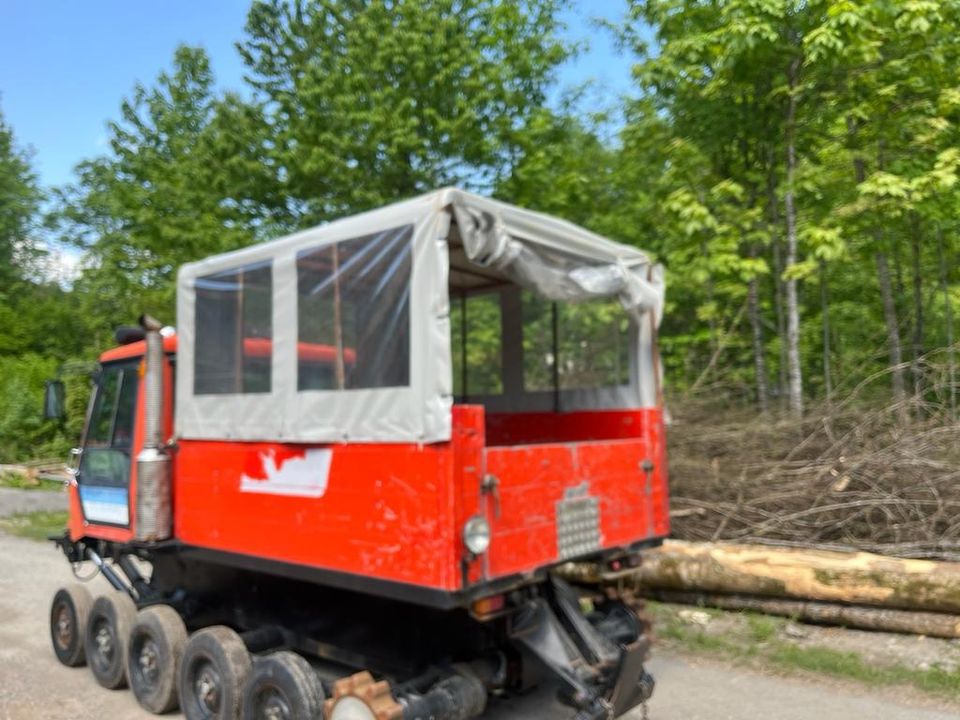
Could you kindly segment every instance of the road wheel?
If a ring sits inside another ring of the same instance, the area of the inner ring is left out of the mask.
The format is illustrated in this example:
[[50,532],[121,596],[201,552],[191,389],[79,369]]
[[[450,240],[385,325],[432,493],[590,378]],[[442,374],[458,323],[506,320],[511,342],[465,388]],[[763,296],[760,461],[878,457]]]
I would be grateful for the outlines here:
[[140,705],[152,713],[160,714],[174,710],[178,706],[177,687],[177,673],[187,639],[187,630],[180,615],[170,606],[160,605],[140,610],[132,627],[127,644],[126,671],[130,686]]
[[125,648],[130,629],[135,620],[137,612],[134,602],[125,592],[115,591],[110,594],[98,597],[93,604],[88,617],[84,639],[86,661],[98,683],[107,689],[117,689],[126,686],[125,659]]
[[322,716],[324,695],[319,679],[307,661],[297,653],[281,651],[257,659],[244,691],[242,720],[313,720]]
[[82,665],[85,661],[83,637],[93,600],[86,587],[75,583],[59,589],[53,597],[50,614],[50,626],[53,649],[59,661],[66,666],[73,667]]
[[251,659],[246,647],[237,633],[225,626],[213,626],[194,633],[187,642],[180,665],[178,684],[180,706],[188,720],[239,720],[243,687],[251,671]]

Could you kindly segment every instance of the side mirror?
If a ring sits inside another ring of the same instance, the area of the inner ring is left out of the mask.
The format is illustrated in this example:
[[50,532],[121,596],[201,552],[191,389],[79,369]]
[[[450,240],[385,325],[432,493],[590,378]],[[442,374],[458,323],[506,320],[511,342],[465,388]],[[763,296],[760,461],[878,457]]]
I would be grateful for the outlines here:
[[61,420],[65,419],[65,387],[63,382],[59,380],[48,380],[45,384],[45,388],[43,412],[44,419],[53,420]]

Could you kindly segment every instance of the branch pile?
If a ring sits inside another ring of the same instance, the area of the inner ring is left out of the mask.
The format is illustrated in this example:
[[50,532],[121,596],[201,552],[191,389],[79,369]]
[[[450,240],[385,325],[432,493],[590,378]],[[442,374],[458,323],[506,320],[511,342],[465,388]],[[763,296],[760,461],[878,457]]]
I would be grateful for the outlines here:
[[960,425],[939,405],[922,406],[916,401],[911,408],[860,409],[852,406],[827,408],[798,423],[774,420],[744,411],[723,412],[686,405],[675,406],[675,421],[668,431],[674,538],[702,541],[732,541],[843,550],[862,550],[900,557],[960,559]]

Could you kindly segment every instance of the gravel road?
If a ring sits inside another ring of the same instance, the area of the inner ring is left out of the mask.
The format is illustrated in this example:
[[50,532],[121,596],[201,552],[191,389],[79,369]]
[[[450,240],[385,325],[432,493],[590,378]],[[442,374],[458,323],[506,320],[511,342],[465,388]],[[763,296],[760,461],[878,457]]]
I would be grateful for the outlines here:
[[[49,602],[58,586],[72,581],[69,565],[51,545],[0,534],[0,720],[77,720],[107,718],[114,720],[147,720],[153,716],[139,709],[129,691],[107,691],[97,686],[86,668],[68,669],[58,664],[50,650],[47,617]],[[814,682],[770,676],[748,670],[658,653],[651,666],[659,685],[650,709],[650,720],[847,720],[851,718],[882,718],[886,720],[954,720],[960,718],[960,710],[888,690],[883,692],[824,681]],[[547,691],[491,708],[487,720],[548,720],[568,718],[573,714],[554,704]],[[0,492],[0,514],[7,512],[15,503],[8,491]],[[109,589],[100,576],[91,582],[92,593]],[[28,494],[62,499],[58,494],[33,491]],[[640,712],[633,712],[629,720],[640,720]]]
[[12,514],[39,511],[67,510],[67,497],[64,492],[48,490],[28,490],[0,487],[0,517],[8,516]]

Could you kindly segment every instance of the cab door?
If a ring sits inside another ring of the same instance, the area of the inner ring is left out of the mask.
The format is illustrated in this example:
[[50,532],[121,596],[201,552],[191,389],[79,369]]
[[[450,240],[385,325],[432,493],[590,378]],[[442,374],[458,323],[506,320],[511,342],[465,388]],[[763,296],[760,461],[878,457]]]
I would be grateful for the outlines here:
[[105,525],[122,528],[130,528],[130,488],[137,403],[140,382],[138,361],[104,364],[98,376],[76,477],[81,510],[85,524]]

